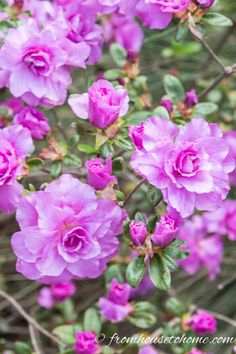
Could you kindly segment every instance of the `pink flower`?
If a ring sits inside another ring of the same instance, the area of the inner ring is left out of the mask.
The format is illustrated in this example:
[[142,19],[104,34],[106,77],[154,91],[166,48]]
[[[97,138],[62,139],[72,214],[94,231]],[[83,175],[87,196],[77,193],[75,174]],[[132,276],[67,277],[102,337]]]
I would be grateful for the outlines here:
[[86,166],[88,173],[88,183],[93,187],[98,190],[102,190],[106,188],[109,184],[115,184],[117,183],[117,179],[112,175],[112,159],[110,158],[106,159],[104,164],[102,159],[98,158],[95,159],[86,161]]
[[199,7],[206,9],[204,8],[208,8],[212,6],[213,6],[213,5],[215,1],[216,0],[196,0],[197,5],[201,6]]
[[89,47],[84,43],[75,44],[71,42],[63,36],[63,30],[55,26],[49,25],[41,30],[33,19],[30,19],[21,26],[16,29],[11,29],[6,37],[3,45],[0,51],[0,68],[6,73],[8,78],[7,85],[13,96],[20,97],[29,104],[34,106],[40,104],[45,106],[63,104],[67,93],[67,89],[71,82],[70,72],[66,69],[67,64],[71,66],[85,67],[85,63],[90,51]]
[[103,317],[113,322],[120,322],[124,320],[132,311],[132,306],[128,302],[131,290],[131,287],[127,284],[119,284],[116,279],[113,279],[111,283],[108,295],[105,299],[105,297],[100,298],[99,303],[100,312]]
[[194,348],[191,350],[192,351],[187,354],[212,354],[214,353],[209,353],[203,352],[199,349],[198,348]]
[[141,246],[145,242],[147,235],[147,228],[145,223],[141,221],[133,220],[132,220],[129,226],[130,232],[130,236],[132,241],[133,241],[136,246]]
[[151,237],[152,242],[156,245],[162,248],[167,247],[174,239],[176,235],[176,233],[178,229],[178,223],[176,219],[170,215],[166,214],[162,216],[161,216],[160,220],[157,224],[154,234]]
[[[224,133],[224,137],[225,139],[228,143],[230,147],[231,153],[233,156],[235,160],[236,158],[236,131],[228,131]],[[230,174],[230,183],[232,186],[236,186],[236,167]]]
[[196,314],[189,318],[187,322],[188,324],[191,328],[197,335],[202,336],[208,333],[215,333],[217,329],[217,322],[215,318],[207,312],[203,310],[198,310]]
[[89,119],[91,124],[98,128],[102,129],[106,128],[115,122],[118,118],[123,116],[127,113],[128,109],[128,104],[129,100],[126,89],[120,88],[114,89],[111,83],[105,80],[97,80],[89,89],[87,93],[80,95],[71,95],[68,102],[71,107],[74,113],[79,117],[83,119]]
[[32,152],[33,148],[33,143],[29,131],[19,126],[9,126],[0,130],[0,196],[1,194],[0,203],[0,209],[8,213],[13,211],[20,200],[23,188],[17,181],[17,177],[22,176],[26,157]]
[[23,274],[27,278],[51,284],[67,282],[73,278],[95,278],[99,276],[105,271],[107,262],[117,254],[119,246],[117,237],[122,231],[123,222],[126,218],[126,213],[112,202],[96,198],[93,188],[68,175],[63,175],[57,180],[47,185],[44,191],[34,192],[22,200],[17,211],[17,218],[21,231],[14,234],[12,238],[12,247],[18,259],[17,264],[17,271]]
[[174,13],[180,12],[186,10],[190,4],[190,0],[172,0],[168,1],[164,0],[140,0],[137,6],[136,11],[137,15],[140,17],[144,25],[152,29],[163,29],[167,27],[171,21]]
[[55,302],[62,302],[69,298],[70,297],[75,294],[76,290],[76,289],[75,285],[71,282],[66,282],[68,283],[58,284],[54,284],[49,287],[44,287],[39,291],[38,298],[38,304],[44,307],[49,309],[52,308]]
[[22,100],[15,98],[10,98],[0,104],[0,108],[5,108],[9,110],[12,116],[20,112],[23,108],[23,104]]
[[160,106],[162,106],[170,113],[174,112],[173,111],[173,102],[169,99],[162,99],[160,102]]
[[132,141],[136,148],[142,150],[143,148],[143,143],[142,141],[143,139],[144,123],[140,123],[140,125],[138,126],[130,126],[129,129],[129,135],[132,140]]
[[158,350],[157,352],[153,347],[148,345],[149,346],[145,346],[140,349],[139,354],[158,354]]
[[207,237],[207,224],[201,216],[194,216],[192,220],[186,221],[180,229],[178,233],[178,237],[183,240],[187,242],[190,253],[189,257],[184,260],[179,261],[179,263],[184,269],[188,274],[193,275],[197,273],[201,268],[206,268],[209,273],[209,280],[213,280],[220,271],[220,265],[223,258],[223,244],[221,239],[218,235],[214,236]]
[[144,148],[142,151],[138,150],[133,153],[131,164],[136,172],[147,179],[152,184],[162,191],[164,199],[167,204],[179,212],[182,217],[190,216],[194,211],[194,209],[203,210],[213,210],[220,207],[229,190],[229,173],[235,168],[235,162],[230,153],[229,145],[222,137],[222,133],[216,124],[209,124],[201,118],[194,118],[191,122],[180,128],[168,120],[157,117],[153,117],[144,122],[144,129],[142,142]]
[[32,138],[33,138],[37,140],[42,140],[45,136],[49,134],[51,130],[46,116],[40,111],[33,107],[24,107],[19,113],[15,115],[14,119],[14,123],[17,124],[21,125],[26,128],[31,132]]
[[78,354],[96,354],[100,351],[100,347],[96,342],[96,335],[94,332],[84,331],[82,332],[77,332],[75,336],[76,340],[74,347],[75,353]]
[[188,107],[192,107],[196,105],[197,103],[198,105],[199,100],[196,92],[195,89],[193,89],[191,90],[187,92],[186,91],[185,98],[185,102]]

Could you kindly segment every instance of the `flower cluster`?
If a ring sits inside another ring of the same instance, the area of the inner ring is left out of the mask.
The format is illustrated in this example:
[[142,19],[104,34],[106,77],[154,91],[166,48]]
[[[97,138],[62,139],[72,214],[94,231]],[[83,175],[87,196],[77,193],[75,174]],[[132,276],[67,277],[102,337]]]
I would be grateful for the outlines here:
[[122,224],[126,217],[126,213],[112,202],[96,198],[93,188],[68,175],[64,176],[48,185],[44,191],[34,192],[22,200],[17,211],[17,218],[21,231],[15,233],[12,238],[12,247],[18,259],[17,264],[17,271],[21,273],[28,278],[46,283],[64,283],[73,278],[95,278],[102,274],[106,268],[107,261],[117,254],[119,247],[117,237],[122,231]]
[[139,136],[133,140],[135,145],[139,141],[138,148],[133,154],[131,164],[135,171],[140,175],[144,177],[152,184],[156,187],[162,190],[164,199],[169,205],[180,213],[182,217],[187,217],[194,213],[194,209],[203,210],[213,210],[220,206],[223,199],[225,199],[229,190],[229,173],[235,168],[235,162],[231,155],[229,146],[222,136],[222,133],[216,124],[209,124],[201,118],[195,118],[189,123],[182,127],[178,127],[170,121],[159,117],[153,117],[143,123],[141,138],[142,143],[140,145],[140,129],[131,131],[131,136]]

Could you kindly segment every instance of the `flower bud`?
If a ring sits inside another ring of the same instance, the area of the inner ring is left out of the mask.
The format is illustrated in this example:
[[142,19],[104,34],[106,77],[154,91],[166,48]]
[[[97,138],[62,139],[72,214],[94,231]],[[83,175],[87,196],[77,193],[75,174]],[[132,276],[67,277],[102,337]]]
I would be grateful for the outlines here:
[[212,6],[213,6],[213,5],[215,1],[216,0],[196,0],[196,4],[202,8],[208,8]]
[[146,226],[144,222],[140,221],[133,220],[130,225],[130,235],[131,239],[137,247],[138,246],[142,246],[145,241],[147,234],[147,230]]
[[160,102],[160,106],[162,106],[170,113],[174,112],[173,111],[173,102],[169,99],[162,99]]
[[193,89],[191,90],[187,92],[186,91],[185,98],[185,103],[188,107],[192,107],[196,105],[197,103],[198,105],[199,100],[196,92],[195,89]]

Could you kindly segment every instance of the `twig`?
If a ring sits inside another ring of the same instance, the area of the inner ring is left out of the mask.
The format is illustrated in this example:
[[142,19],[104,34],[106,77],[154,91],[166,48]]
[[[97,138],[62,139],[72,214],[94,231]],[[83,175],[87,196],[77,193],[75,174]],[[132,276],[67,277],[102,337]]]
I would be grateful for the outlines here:
[[222,314],[214,312],[215,311],[209,311],[208,309],[208,312],[218,319],[222,321],[227,323],[236,328],[236,320],[231,319],[228,317]]
[[224,73],[225,70],[225,66],[218,56],[216,54],[211,48],[205,40],[204,38],[199,38],[200,41],[205,48],[209,53],[209,54],[216,62],[220,67]]
[[145,178],[141,180],[134,188],[127,196],[124,202],[123,203],[123,207],[124,207],[133,195],[140,187],[146,180]]
[[43,352],[42,352],[37,340],[35,331],[35,327],[31,324],[29,324],[29,330],[31,341],[35,354],[43,354]]
[[55,336],[42,327],[34,318],[30,316],[16,300],[10,295],[4,291],[2,290],[0,290],[0,296],[7,300],[22,316],[28,323],[32,325],[36,328],[38,329],[38,331],[45,335],[45,336],[49,338],[58,345],[63,348],[65,347],[64,343],[62,342]]

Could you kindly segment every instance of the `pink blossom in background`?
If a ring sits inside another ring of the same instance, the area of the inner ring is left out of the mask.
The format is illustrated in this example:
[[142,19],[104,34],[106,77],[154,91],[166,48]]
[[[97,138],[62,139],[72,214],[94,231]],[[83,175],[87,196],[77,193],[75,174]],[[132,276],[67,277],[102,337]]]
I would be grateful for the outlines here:
[[141,19],[144,25],[152,29],[163,29],[167,27],[170,23],[173,17],[173,14],[186,10],[190,4],[190,0],[171,0],[167,2],[166,0],[140,0],[136,8],[136,13]]
[[102,23],[103,23],[105,41],[109,44],[114,42],[120,44],[127,52],[131,56],[136,55],[140,52],[143,42],[144,37],[142,29],[136,21],[127,17],[118,16],[114,14],[109,18],[104,18]]
[[30,131],[33,139],[40,140],[45,139],[43,138],[51,132],[47,117],[45,116],[43,112],[40,111],[33,107],[24,107],[19,113],[14,116],[14,123],[17,124],[21,125],[26,128]]
[[158,351],[153,348],[155,347],[151,346],[147,345],[149,346],[145,346],[143,347],[139,350],[139,354],[158,354]]
[[77,332],[75,336],[75,343],[73,349],[74,349],[76,354],[96,354],[100,352],[100,347],[96,342],[96,335],[94,332],[86,331],[79,331],[81,332]]
[[136,246],[141,246],[145,242],[147,235],[147,228],[145,223],[141,221],[136,220],[132,220],[129,226],[130,232],[130,237]]
[[0,104],[0,108],[4,108],[9,110],[12,116],[20,112],[23,108],[23,104],[22,100],[21,100],[17,98],[10,98]]
[[210,314],[206,311],[202,310],[198,310],[196,314],[195,314],[187,320],[187,322],[190,327],[197,335],[202,336],[208,333],[212,334],[216,332],[217,328],[217,322],[215,318]]
[[1,210],[7,213],[14,211],[14,210],[19,202],[22,194],[23,188],[17,181],[17,178],[23,174],[24,170],[24,166],[26,157],[32,152],[33,148],[33,144],[30,133],[27,129],[25,129],[20,126],[10,126],[0,130],[0,192],[1,196],[0,201],[0,210]]
[[102,129],[106,128],[115,122],[118,118],[123,116],[127,113],[129,106],[128,104],[129,100],[126,89],[120,88],[115,89],[109,81],[103,80],[98,80],[89,88],[88,92],[80,95],[71,95],[68,102],[74,113],[80,118],[85,119],[89,119],[90,123],[96,127]]
[[214,353],[204,352],[197,348],[194,348],[191,350],[192,351],[187,354],[212,354]]
[[117,183],[117,179],[112,174],[112,159],[110,158],[106,159],[104,163],[102,159],[99,158],[98,158],[86,161],[86,168],[88,172],[88,183],[93,187],[98,190],[102,190],[106,188],[108,185]]
[[17,257],[17,271],[21,273],[27,278],[50,284],[54,284],[67,282],[73,278],[96,278],[104,272],[108,261],[118,253],[119,247],[117,236],[122,233],[123,223],[127,216],[125,212],[113,202],[97,198],[93,188],[81,182],[70,175],[62,175],[59,179],[47,185],[44,191],[33,192],[22,200],[18,208],[16,217],[22,231],[15,233],[12,238],[12,247]]
[[229,190],[229,174],[235,167],[235,161],[231,155],[229,145],[222,137],[222,133],[216,124],[209,124],[201,118],[194,118],[187,124],[179,128],[175,124],[168,120],[157,117],[153,117],[144,122],[144,129],[142,141],[143,147],[143,151],[137,150],[132,155],[131,165],[140,176],[144,177],[152,184],[162,191],[165,202],[174,209],[180,213],[181,217],[187,217],[191,215],[195,209],[202,210],[214,210],[220,207],[223,199],[225,199]]
[[143,136],[144,128],[144,124],[143,122],[138,126],[130,126],[129,129],[129,135],[132,140],[132,141],[134,145],[137,149],[142,150],[143,148]]
[[[228,131],[224,133],[224,137],[230,146],[231,152],[235,160],[236,158],[236,131]],[[230,174],[230,183],[232,186],[236,187],[236,169],[234,169]]]
[[16,97],[20,97],[30,105],[39,105],[50,106],[63,104],[66,98],[67,89],[71,82],[70,72],[65,67],[70,66],[84,67],[90,51],[89,45],[82,43],[74,44],[67,39],[63,37],[62,29],[50,25],[41,30],[33,19],[30,19],[21,26],[16,29],[10,29],[0,50],[0,67],[6,74],[8,78],[6,86],[8,87],[12,95]]
[[193,107],[198,104],[199,100],[196,92],[195,89],[191,89],[190,91],[186,92],[185,97],[185,103],[189,108]]
[[71,282],[66,282],[68,283],[50,285],[52,286],[48,287],[43,287],[39,292],[38,296],[37,301],[39,305],[48,309],[52,308],[55,302],[62,302],[69,298],[70,297],[75,294],[76,290],[76,289],[75,285]]
[[131,288],[128,284],[119,284],[117,280],[113,279],[110,285],[110,288],[107,297],[103,297],[99,299],[99,306],[101,314],[103,317],[113,322],[120,322],[124,320],[132,311],[132,307],[128,301],[130,296]]
[[140,283],[136,288],[132,288],[130,297],[131,299],[139,297],[145,297],[151,291],[155,289],[155,287],[151,281],[149,275],[145,275]]
[[201,216],[197,215],[190,220],[186,221],[180,228],[178,233],[178,237],[183,240],[187,242],[190,254],[186,259],[178,262],[188,274],[193,275],[197,273],[201,268],[207,268],[209,275],[209,280],[213,280],[220,271],[220,267],[223,257],[223,243],[221,237],[217,235],[207,237],[207,224]]

